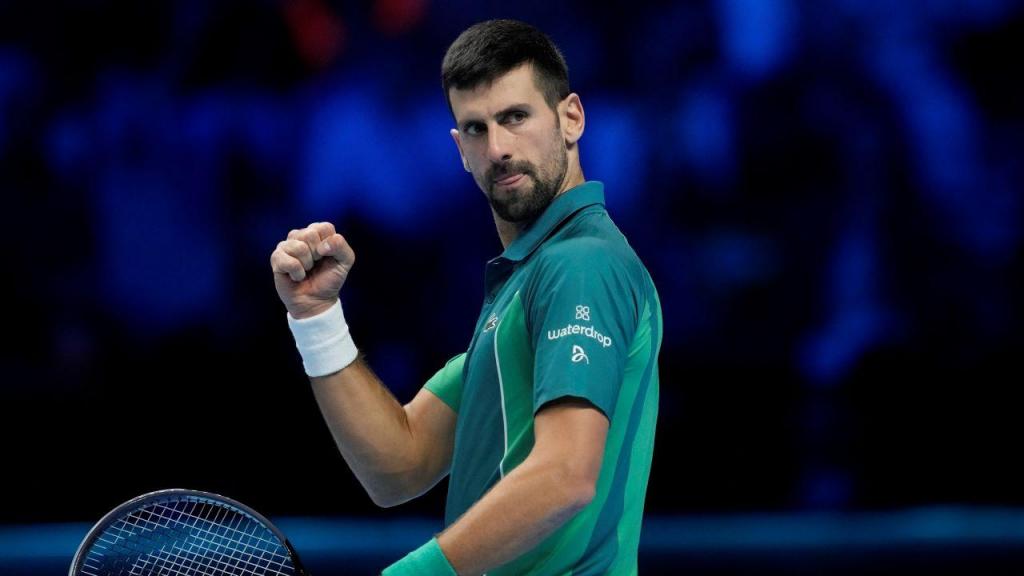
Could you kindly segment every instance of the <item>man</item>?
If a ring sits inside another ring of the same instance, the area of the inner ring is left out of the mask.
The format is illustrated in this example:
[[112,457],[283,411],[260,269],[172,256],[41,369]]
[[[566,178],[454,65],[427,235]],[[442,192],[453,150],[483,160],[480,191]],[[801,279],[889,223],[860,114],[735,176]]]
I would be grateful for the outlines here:
[[421,495],[450,473],[444,532],[387,569],[383,574],[635,574],[642,512],[651,460],[658,399],[657,356],[661,340],[660,303],[648,273],[604,210],[602,183],[584,181],[577,145],[586,124],[579,95],[570,92],[564,58],[545,34],[521,22],[500,20],[480,23],[466,30],[449,48],[442,65],[442,83],[456,126],[451,132],[464,166],[488,199],[504,252],[486,264],[486,298],[467,352],[452,358],[405,407],[400,405],[357,355],[337,296],[354,263],[355,253],[329,222],[290,232],[270,257],[276,284],[319,405],[343,456],[374,502],[388,508]]

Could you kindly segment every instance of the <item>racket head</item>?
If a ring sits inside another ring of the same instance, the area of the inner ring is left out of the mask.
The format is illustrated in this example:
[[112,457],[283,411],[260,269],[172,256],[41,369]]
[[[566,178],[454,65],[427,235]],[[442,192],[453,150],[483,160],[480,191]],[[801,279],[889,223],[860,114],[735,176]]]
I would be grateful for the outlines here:
[[82,541],[71,564],[68,576],[122,576],[225,574],[251,576],[307,576],[294,550],[281,531],[266,518],[248,506],[224,496],[195,490],[167,489],[140,495],[116,507],[97,522]]

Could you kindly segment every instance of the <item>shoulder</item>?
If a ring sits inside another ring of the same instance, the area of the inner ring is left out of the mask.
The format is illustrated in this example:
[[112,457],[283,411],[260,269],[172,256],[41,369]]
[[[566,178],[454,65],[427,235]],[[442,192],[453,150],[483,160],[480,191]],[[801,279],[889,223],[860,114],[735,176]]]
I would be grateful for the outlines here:
[[562,307],[575,303],[588,303],[615,311],[616,315],[632,318],[637,317],[648,294],[645,268],[626,240],[604,213],[597,213],[597,217],[603,216],[604,222],[587,222],[588,218],[578,218],[557,233],[539,248],[528,264],[531,268],[523,293],[523,303],[529,311],[554,305]]
[[623,235],[604,211],[600,210],[580,215],[543,244],[534,255],[532,263],[536,274],[586,272],[592,274],[610,274],[623,275],[624,279],[638,280],[642,279],[642,264]]

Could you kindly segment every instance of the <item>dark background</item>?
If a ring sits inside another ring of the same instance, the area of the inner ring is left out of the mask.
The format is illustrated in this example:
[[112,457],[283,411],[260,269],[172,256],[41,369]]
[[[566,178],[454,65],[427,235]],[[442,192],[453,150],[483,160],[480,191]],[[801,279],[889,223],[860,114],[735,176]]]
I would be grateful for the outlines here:
[[[144,491],[177,486],[223,492],[271,516],[360,517],[390,521],[408,515],[440,518],[445,483],[420,500],[385,512],[374,507],[339,457],[315,404],[273,287],[268,256],[288,231],[318,220],[335,222],[359,255],[342,299],[356,342],[399,399],[406,402],[446,359],[466,349],[482,298],[484,262],[501,251],[486,202],[459,163],[438,72],[445,49],[463,28],[484,18],[518,17],[540,26],[562,47],[588,117],[580,152],[586,178],[605,182],[609,210],[651,272],[661,294],[665,323],[658,436],[646,507],[651,518],[828,514],[841,518],[938,506],[1016,514],[1024,502],[1020,447],[1022,203],[1024,6],[1008,1],[883,2],[879,0],[517,3],[301,0],[0,2],[0,188],[2,192],[4,341],[0,365],[5,500],[0,525],[27,527],[55,522],[93,522],[114,505]],[[1024,543],[1024,521],[996,533]]]

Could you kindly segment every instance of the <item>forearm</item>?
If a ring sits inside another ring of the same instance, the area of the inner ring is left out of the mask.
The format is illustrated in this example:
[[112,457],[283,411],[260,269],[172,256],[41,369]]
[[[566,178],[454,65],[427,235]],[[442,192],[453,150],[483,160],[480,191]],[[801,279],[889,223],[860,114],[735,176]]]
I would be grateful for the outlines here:
[[412,430],[406,411],[362,359],[357,360],[339,372],[325,376],[310,378],[317,402],[341,454],[375,503],[382,506],[393,505],[414,495],[409,493],[417,489],[420,464]]
[[338,296],[355,261],[355,252],[330,223],[317,222],[301,230],[292,230],[270,255],[276,289],[288,312],[288,322],[320,408],[342,455],[373,500],[381,506],[392,505],[414,496],[437,481],[445,471],[449,461],[454,415],[431,409],[431,402],[413,400],[409,406],[402,406],[358,356],[358,352],[351,338]]
[[511,561],[532,549],[574,516],[593,499],[593,487],[575,476],[569,468],[556,461],[532,461],[528,459],[504,478],[456,522],[438,537],[438,542],[447,559],[459,575],[478,574]]

